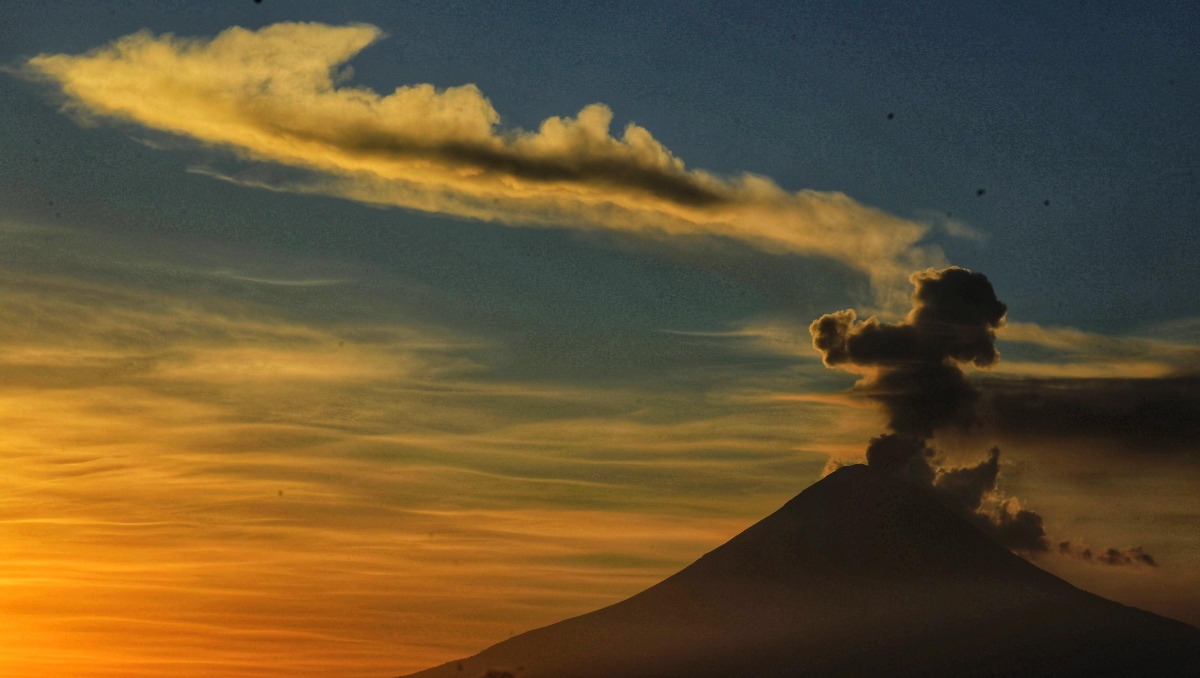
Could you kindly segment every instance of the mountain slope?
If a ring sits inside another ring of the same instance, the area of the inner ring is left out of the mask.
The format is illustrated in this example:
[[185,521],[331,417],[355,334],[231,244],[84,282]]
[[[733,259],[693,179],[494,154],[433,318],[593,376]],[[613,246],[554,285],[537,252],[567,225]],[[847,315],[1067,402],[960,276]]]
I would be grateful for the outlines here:
[[503,669],[523,678],[589,678],[771,676],[1002,676],[1145,675],[1194,676],[1200,674],[1200,630],[1083,592],[993,543],[962,517],[917,488],[863,466],[849,466],[816,483],[769,516],[665,581],[615,605],[511,638],[469,658],[414,674],[413,678],[472,678]]

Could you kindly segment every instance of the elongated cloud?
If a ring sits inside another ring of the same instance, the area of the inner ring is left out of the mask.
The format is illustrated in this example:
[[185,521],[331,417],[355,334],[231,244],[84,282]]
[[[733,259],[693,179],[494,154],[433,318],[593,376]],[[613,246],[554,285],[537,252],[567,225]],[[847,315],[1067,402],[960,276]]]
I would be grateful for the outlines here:
[[208,40],[138,32],[83,55],[41,55],[28,60],[28,71],[55,83],[68,98],[68,108],[81,115],[123,121],[228,148],[246,157],[315,171],[318,177],[292,190],[322,192],[362,201],[518,225],[544,225],[613,230],[651,236],[714,236],[741,240],[765,251],[830,257],[868,275],[885,304],[903,284],[905,272],[941,262],[940,251],[919,244],[928,228],[859,204],[843,194],[784,190],[767,178],[745,174],[731,179],[689,169],[643,127],[629,123],[618,138],[609,133],[613,114],[604,104],[587,105],[575,118],[548,117],[536,132],[500,128],[500,115],[474,84],[439,90],[428,84],[400,87],[385,97],[367,88],[341,85],[350,71],[340,67],[383,34],[370,25],[332,26],[313,23],[280,23],[255,31],[233,27]]

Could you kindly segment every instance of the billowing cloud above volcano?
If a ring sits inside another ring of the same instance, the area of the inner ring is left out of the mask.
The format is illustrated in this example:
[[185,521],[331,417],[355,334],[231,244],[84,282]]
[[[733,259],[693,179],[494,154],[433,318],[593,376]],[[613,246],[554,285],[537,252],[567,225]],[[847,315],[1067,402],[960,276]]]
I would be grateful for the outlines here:
[[[984,370],[998,363],[995,331],[1003,326],[1007,310],[984,275],[955,267],[942,270],[927,269],[909,276],[914,288],[911,311],[900,322],[884,323],[873,317],[861,321],[852,309],[824,315],[810,325],[813,345],[821,354],[825,365],[863,375],[855,390],[882,405],[888,415],[891,432],[872,439],[866,449],[867,464],[929,489],[944,501],[958,509],[993,539],[1013,550],[1031,553],[1050,551],[1042,515],[1023,507],[1017,498],[1004,496],[997,487],[1001,469],[999,448],[993,447],[986,458],[974,465],[954,467],[944,466],[942,454],[928,443],[936,431],[948,428],[969,430],[986,421],[988,430],[994,430],[998,421],[1011,427],[1049,426],[1046,416],[1061,416],[1072,425],[1085,425],[1087,415],[1071,409],[1062,396],[1050,400],[1050,410],[1027,421],[1009,415],[1023,406],[1036,408],[1019,388],[1035,388],[1032,381],[1010,382],[999,378],[983,382],[990,387],[984,392],[961,369],[965,363]],[[1107,564],[1154,563],[1152,556],[1137,548],[1104,550],[1094,561]],[[1102,390],[1089,396],[1080,392],[1078,401],[1092,407],[1111,403]],[[1174,421],[1173,408],[1165,406],[1166,417]],[[1060,545],[1059,553],[1075,553]],[[995,385],[1008,383],[1005,391]]]
[[931,269],[913,274],[910,279],[915,286],[912,309],[900,323],[883,323],[873,317],[860,322],[853,309],[825,315],[813,322],[810,328],[814,347],[821,352],[826,365],[866,375],[860,389],[884,405],[890,416],[889,427],[898,433],[929,439],[936,429],[949,424],[970,425],[974,420],[979,393],[967,380],[958,363],[970,363],[978,367],[989,367],[1000,358],[995,346],[995,331],[1002,324],[1008,308],[997,299],[991,284],[984,275],[955,267],[939,271]]

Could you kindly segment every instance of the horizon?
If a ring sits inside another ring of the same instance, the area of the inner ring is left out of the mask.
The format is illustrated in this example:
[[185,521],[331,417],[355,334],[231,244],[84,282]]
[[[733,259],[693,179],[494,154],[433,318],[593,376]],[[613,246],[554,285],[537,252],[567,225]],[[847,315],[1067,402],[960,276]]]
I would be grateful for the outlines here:
[[935,492],[998,542],[1065,581],[1101,596],[1200,627],[1200,242],[1198,8],[1180,2],[1139,9],[1102,1],[1051,9],[1034,3],[934,9],[894,3],[658,6],[431,3],[131,3],[109,7],[11,1],[0,34],[0,296],[0,426],[0,662],[12,676],[399,676],[473,654],[510,636],[611,605],[658,583],[744,530],[841,465],[868,462]]

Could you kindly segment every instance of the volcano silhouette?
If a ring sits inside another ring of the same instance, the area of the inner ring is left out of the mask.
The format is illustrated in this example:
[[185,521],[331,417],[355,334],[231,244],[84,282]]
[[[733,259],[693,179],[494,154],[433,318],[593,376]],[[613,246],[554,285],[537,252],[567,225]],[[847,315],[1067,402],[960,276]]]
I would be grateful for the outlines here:
[[1084,592],[1006,550],[924,490],[862,465],[843,467],[812,486],[772,514],[670,578],[618,604],[513,637],[474,656],[414,674],[411,678],[472,678],[509,673],[518,678],[732,678],[828,676],[1200,676],[1200,629]]

